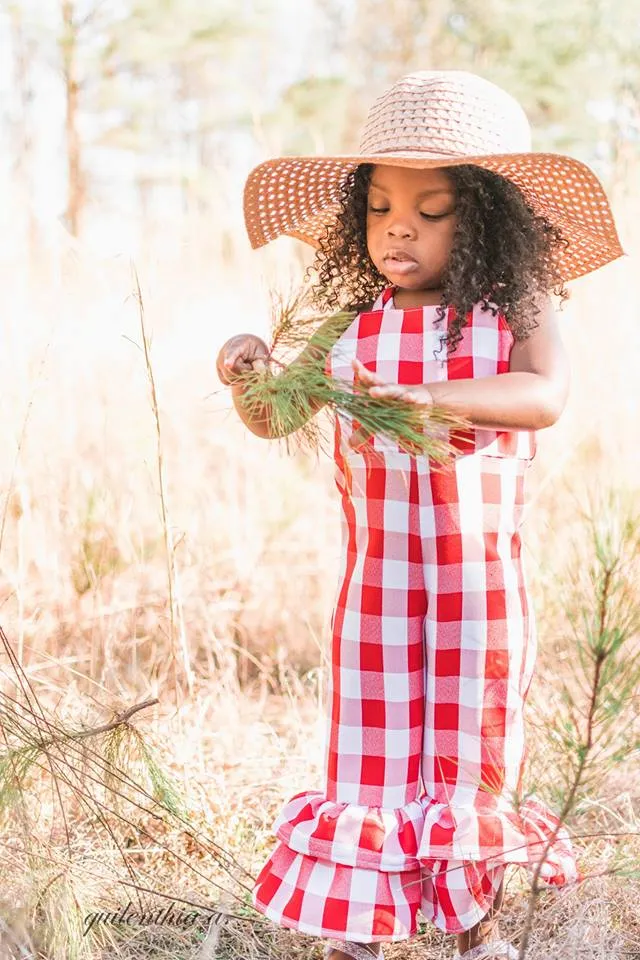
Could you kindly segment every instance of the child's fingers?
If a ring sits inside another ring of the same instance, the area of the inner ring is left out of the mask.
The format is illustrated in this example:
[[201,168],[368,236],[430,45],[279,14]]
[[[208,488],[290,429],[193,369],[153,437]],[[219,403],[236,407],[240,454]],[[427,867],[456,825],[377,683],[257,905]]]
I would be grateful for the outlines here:
[[266,357],[259,356],[253,357],[248,356],[241,350],[228,354],[224,361],[224,368],[228,370],[236,369],[236,371],[261,370],[265,369],[265,363]]
[[353,358],[352,365],[361,382],[366,385],[382,385],[386,382],[380,376],[367,369],[357,358]]
[[401,399],[413,404],[432,404],[432,398],[424,388],[413,390],[403,385],[386,383],[383,378],[367,369],[357,358],[353,358],[352,365],[361,383],[368,388],[368,392],[371,397],[385,399]]
[[405,389],[401,386],[388,384],[383,386],[372,386],[369,390],[370,396],[380,398],[404,398],[406,394]]
[[242,363],[246,362],[243,349],[236,349],[227,354],[224,361],[224,365],[228,368],[233,368],[240,360]]

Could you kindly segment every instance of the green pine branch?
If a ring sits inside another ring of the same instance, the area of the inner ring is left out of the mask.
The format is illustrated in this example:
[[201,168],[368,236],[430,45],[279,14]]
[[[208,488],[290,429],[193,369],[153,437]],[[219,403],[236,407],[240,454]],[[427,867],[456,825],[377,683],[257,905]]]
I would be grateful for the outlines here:
[[[418,406],[399,399],[372,397],[362,385],[325,374],[325,360],[328,352],[357,316],[357,310],[341,310],[328,318],[309,311],[309,291],[301,290],[286,299],[275,296],[272,328],[272,344],[268,363],[238,376],[234,381],[243,385],[242,404],[249,415],[258,419],[267,417],[273,437],[293,439],[297,447],[316,450],[323,434],[313,416],[325,405],[334,415],[345,414],[357,421],[363,430],[398,444],[403,451],[413,455],[423,455],[442,465],[459,451],[451,441],[472,426],[469,422],[436,405]],[[276,355],[283,350],[301,350],[300,355],[287,366]]]

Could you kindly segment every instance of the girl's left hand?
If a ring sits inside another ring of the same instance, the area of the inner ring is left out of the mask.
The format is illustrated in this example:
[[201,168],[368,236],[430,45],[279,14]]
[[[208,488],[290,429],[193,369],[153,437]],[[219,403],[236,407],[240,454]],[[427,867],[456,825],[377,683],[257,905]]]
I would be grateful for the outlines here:
[[401,399],[414,404],[429,406],[433,404],[433,398],[427,387],[423,385],[407,386],[386,383],[382,378],[367,369],[357,358],[353,358],[352,365],[360,383],[369,388],[368,392],[371,397]]

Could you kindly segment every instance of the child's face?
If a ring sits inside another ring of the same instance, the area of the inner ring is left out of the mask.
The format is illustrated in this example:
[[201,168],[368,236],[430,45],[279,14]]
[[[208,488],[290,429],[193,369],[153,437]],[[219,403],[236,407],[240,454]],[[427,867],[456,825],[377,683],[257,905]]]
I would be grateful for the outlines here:
[[456,224],[455,205],[455,194],[452,182],[443,168],[421,169],[376,165],[373,169],[368,197],[367,214],[367,244],[370,257],[379,271],[394,285],[412,291],[439,289],[451,248]]

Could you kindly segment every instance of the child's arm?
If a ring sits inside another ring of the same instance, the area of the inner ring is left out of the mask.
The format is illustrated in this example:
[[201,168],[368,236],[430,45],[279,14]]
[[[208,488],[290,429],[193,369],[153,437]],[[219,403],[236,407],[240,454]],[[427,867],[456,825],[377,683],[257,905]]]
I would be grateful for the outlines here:
[[509,372],[492,376],[433,382],[420,387],[400,387],[382,384],[380,379],[359,364],[357,369],[362,381],[371,384],[370,392],[372,396],[400,397],[417,404],[435,404],[465,418],[476,426],[496,430],[534,430],[552,425],[557,420],[565,406],[569,383],[569,370],[568,359],[560,338],[556,317],[549,299],[538,317],[538,325],[527,339],[515,342],[511,351]]
[[514,343],[511,351],[508,373],[485,377],[438,382],[427,385],[434,402],[466,418],[477,426],[491,429],[508,430],[513,429],[534,430],[555,424],[564,408],[569,390],[569,367],[568,358],[560,337],[556,316],[551,302],[547,301],[546,306],[538,316],[538,325],[526,339]]
[[[286,435],[278,432],[270,426],[267,408],[247,410],[241,401],[246,387],[245,383],[233,383],[233,375],[256,367],[268,357],[269,352],[265,343],[252,335],[241,335],[233,338],[223,345],[217,359],[217,371],[222,382],[231,386],[234,405],[239,416],[251,432],[260,437],[270,439]],[[289,366],[289,368],[312,361],[324,363],[329,347],[327,343],[327,335],[335,324],[334,318],[330,317],[321,325],[305,347]],[[314,399],[309,405],[309,415],[301,418],[299,423],[295,424],[288,433],[298,429],[321,409],[324,403]],[[318,340],[322,340],[322,345],[318,345]],[[336,337],[340,334],[337,330]]]

